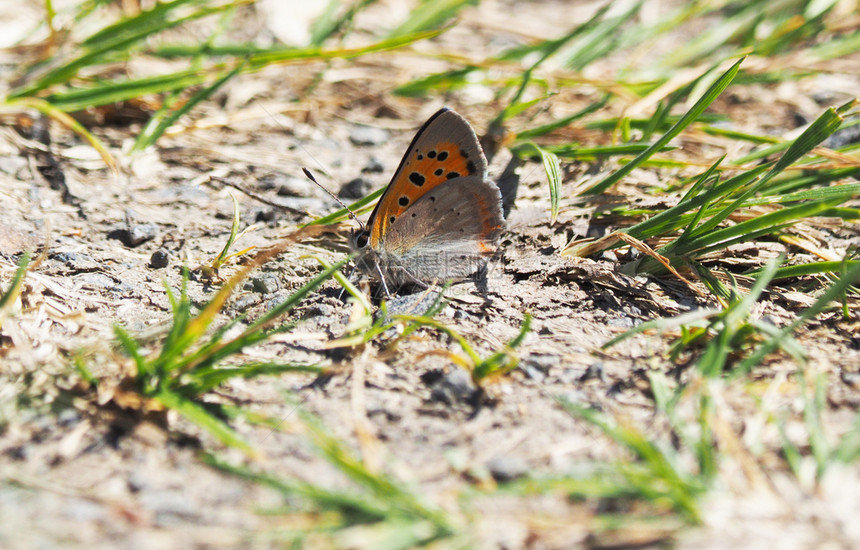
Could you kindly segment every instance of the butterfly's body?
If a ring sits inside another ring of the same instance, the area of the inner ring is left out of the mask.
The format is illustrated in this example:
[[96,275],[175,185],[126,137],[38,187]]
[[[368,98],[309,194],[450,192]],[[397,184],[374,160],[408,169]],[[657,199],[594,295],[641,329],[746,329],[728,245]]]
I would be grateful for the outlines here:
[[353,234],[353,247],[361,252],[357,265],[365,274],[382,281],[386,288],[462,279],[478,271],[495,251],[504,226],[500,192],[496,184],[487,179],[487,163],[474,132],[462,116],[443,108],[427,121],[417,134],[368,221],[367,228]]

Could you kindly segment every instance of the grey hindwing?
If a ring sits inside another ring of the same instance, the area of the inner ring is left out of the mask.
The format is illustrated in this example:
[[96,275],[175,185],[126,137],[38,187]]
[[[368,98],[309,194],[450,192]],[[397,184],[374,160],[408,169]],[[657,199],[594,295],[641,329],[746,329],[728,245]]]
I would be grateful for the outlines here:
[[[403,282],[427,282],[463,278],[475,273],[485,262],[488,255],[495,251],[504,226],[499,188],[493,182],[480,177],[471,176],[453,179],[434,188],[418,200],[391,225],[378,252],[381,265],[388,271],[406,271]],[[402,278],[394,273],[390,273],[393,280]]]

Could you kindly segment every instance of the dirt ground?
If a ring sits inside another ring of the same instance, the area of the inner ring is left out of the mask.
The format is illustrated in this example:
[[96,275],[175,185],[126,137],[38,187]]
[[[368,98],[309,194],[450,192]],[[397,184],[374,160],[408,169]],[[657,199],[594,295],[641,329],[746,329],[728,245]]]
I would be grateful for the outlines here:
[[[259,512],[282,504],[277,493],[202,465],[198,449],[221,449],[211,437],[171,412],[169,434],[151,423],[126,423],[99,408],[111,394],[108,381],[97,400],[83,390],[73,362],[79,359],[104,381],[118,380],[130,363],[112,347],[115,323],[155,345],[171,316],[165,285],[181,287],[181,269],[209,263],[221,250],[230,231],[235,196],[245,232],[232,249],[269,246],[310,218],[336,210],[334,201],[300,175],[307,166],[334,192],[358,178],[361,195],[386,184],[418,126],[443,104],[458,110],[482,134],[500,105],[489,86],[478,83],[443,98],[409,99],[392,96],[392,87],[448,66],[426,54],[433,51],[471,51],[478,59],[527,37],[547,37],[546,20],[561,32],[583,19],[591,4],[561,10],[564,2],[487,2],[467,12],[460,24],[433,43],[407,51],[323,64],[274,67],[238,79],[194,111],[148,152],[132,157],[123,153],[141,127],[132,107],[115,122],[92,126],[122,164],[122,174],[114,178],[91,148],[62,127],[50,126],[50,155],[33,135],[0,125],[0,278],[5,289],[21,251],[49,248],[41,265],[27,276],[20,312],[4,320],[0,340],[0,545],[8,548],[109,547],[159,548],[278,547],[278,531],[291,527],[288,516]],[[598,235],[615,228],[613,217],[593,218],[596,205],[572,198],[582,182],[614,165],[566,164],[559,219],[550,224],[548,189],[539,163],[520,166],[517,199],[484,293],[468,282],[455,285],[439,318],[466,337],[484,357],[517,335],[526,313],[534,317],[532,328],[518,352],[521,367],[487,387],[488,399],[477,409],[470,400],[474,389],[458,367],[434,350],[462,351],[438,330],[422,329],[403,342],[388,334],[358,350],[328,350],[324,344],[343,334],[351,311],[332,280],[289,315],[299,326],[272,342],[246,350],[243,360],[311,363],[335,369],[327,384],[312,387],[309,373],[231,381],[205,399],[233,403],[284,421],[278,431],[239,421],[234,427],[260,452],[255,467],[277,475],[335,486],[342,481],[302,436],[293,411],[297,402],[372,466],[406,482],[444,510],[458,510],[458,491],[508,477],[561,475],[587,464],[626,456],[600,430],[562,410],[558,397],[619,415],[667,442],[670,429],[657,419],[647,373],[656,369],[685,384],[697,378],[665,360],[666,342],[656,333],[635,337],[605,352],[600,345],[642,321],[715,304],[676,280],[623,276],[613,252],[594,259],[564,259],[558,252],[571,238]],[[560,494],[475,496],[463,521],[485,548],[649,547],[856,548],[860,543],[860,465],[833,467],[819,485],[791,473],[781,456],[777,418],[805,446],[795,363],[777,354],[747,378],[713,384],[724,451],[717,483],[702,505],[704,526],[686,528],[670,514],[612,529],[601,528],[597,503],[571,501]],[[710,111],[728,115],[738,130],[783,136],[860,89],[856,58],[853,71],[786,82],[778,87],[733,86]],[[808,371],[826,373],[827,381],[826,431],[834,437],[846,432],[860,403],[860,342],[856,325],[834,312],[822,315],[796,335],[809,354]],[[321,270],[311,253],[333,261],[344,255],[350,225],[344,224],[320,238],[297,244],[258,271],[232,298],[223,315],[255,318]],[[782,327],[824,287],[811,279],[775,288],[756,312]],[[678,199],[643,195],[640,185],[674,181],[695,171],[637,169],[607,200],[656,207]],[[533,123],[559,118],[598,100],[602,92],[584,84],[560,90]],[[681,156],[709,163],[736,143],[699,137],[677,139]],[[857,226],[815,228],[823,242],[837,248],[860,241]],[[772,242],[737,254],[757,266],[788,248]],[[586,144],[608,143],[608,135],[573,126],[559,138]],[[192,279],[187,290],[197,306],[213,295],[218,286]],[[69,192],[52,188],[41,165],[55,158]],[[275,208],[210,178],[214,175],[290,208]],[[588,68],[587,78],[612,76],[612,59]],[[511,155],[502,150],[491,162],[490,175],[498,178]],[[358,28],[374,31],[390,14],[358,20]],[[150,60],[133,62],[131,72],[153,70]],[[339,543],[361,546],[361,531]],[[235,461],[248,460],[236,450],[219,451]],[[239,267],[234,260],[220,270],[226,278]],[[262,18],[248,22],[266,33]],[[601,116],[619,113],[616,104]]]

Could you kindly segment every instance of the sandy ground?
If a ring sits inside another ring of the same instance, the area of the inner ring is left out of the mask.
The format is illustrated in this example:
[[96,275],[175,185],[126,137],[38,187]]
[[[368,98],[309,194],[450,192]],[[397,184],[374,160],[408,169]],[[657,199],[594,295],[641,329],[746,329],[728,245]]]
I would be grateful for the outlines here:
[[[49,153],[37,131],[0,126],[0,279],[6,287],[19,253],[47,245],[47,256],[26,280],[19,310],[3,321],[0,349],[0,546],[12,548],[198,547],[279,546],[279,531],[295,525],[289,515],[258,513],[283,503],[276,493],[202,465],[197,454],[203,447],[237,462],[247,461],[172,412],[155,422],[136,419],[111,405],[111,389],[130,365],[113,347],[113,325],[120,324],[154,347],[171,316],[165,285],[180,288],[182,267],[207,264],[219,253],[229,235],[235,196],[245,232],[232,249],[270,246],[309,218],[336,210],[335,202],[300,175],[307,165],[335,192],[358,177],[361,194],[386,184],[418,125],[444,103],[458,110],[482,133],[499,106],[490,87],[477,83],[443,99],[400,99],[389,94],[395,85],[446,66],[424,53],[464,49],[479,58],[533,36],[546,37],[548,19],[561,30],[586,17],[578,9],[560,10],[561,2],[484,2],[446,36],[411,51],[322,64],[275,67],[236,80],[146,152],[131,158],[122,152],[141,128],[133,106],[113,112],[118,120],[92,128],[122,163],[121,175],[113,177],[95,153],[65,129],[51,125]],[[601,205],[572,198],[583,182],[614,165],[566,164],[559,219],[550,224],[548,189],[538,163],[519,167],[517,201],[483,291],[468,281],[450,288],[450,302],[438,316],[486,357],[516,335],[527,312],[534,319],[514,372],[488,385],[477,408],[470,379],[440,351],[463,352],[439,330],[421,329],[403,341],[388,332],[362,348],[330,350],[325,343],[343,335],[351,310],[331,280],[289,315],[299,326],[271,343],[249,349],[235,360],[313,363],[333,369],[329,382],[311,387],[312,374],[230,381],[204,400],[235,404],[283,421],[278,431],[237,420],[235,427],[259,453],[253,468],[334,488],[345,482],[310,446],[293,411],[297,402],[358,453],[370,467],[402,480],[469,526],[476,546],[491,548],[603,546],[850,548],[860,544],[860,465],[832,466],[818,486],[808,457],[800,476],[792,475],[781,454],[780,424],[808,455],[796,364],[776,355],[743,380],[710,383],[722,461],[716,484],[702,505],[703,527],[689,528],[657,506],[612,529],[601,523],[602,503],[570,500],[562,494],[473,496],[465,515],[456,496],[467,487],[492,488],[496,479],[562,475],[627,456],[593,426],[560,408],[559,397],[620,416],[662,441],[672,441],[672,430],[656,412],[649,375],[664,372],[671,383],[703,384],[689,369],[665,359],[666,340],[655,334],[635,337],[608,351],[599,350],[605,341],[645,320],[715,304],[675,279],[631,278],[616,271],[624,254],[587,259],[562,258],[558,252],[571,238],[600,235],[617,227],[617,218],[592,216]],[[856,73],[789,81],[777,87],[734,86],[710,111],[730,116],[735,129],[786,136],[827,107],[847,100],[844,90],[859,89]],[[836,311],[822,315],[796,335],[809,354],[808,370],[827,377],[825,428],[833,439],[849,429],[860,401],[860,358],[856,320],[846,323]],[[320,270],[310,253],[335,261],[345,252],[350,225],[344,223],[322,237],[296,244],[254,273],[223,310],[223,319],[244,313],[253,320]],[[646,196],[645,185],[672,182],[695,171],[637,169],[606,201],[654,209],[671,205],[679,196]],[[777,286],[755,312],[783,326],[821,291],[821,282],[810,279]],[[528,126],[577,111],[600,97],[600,91],[585,84],[564,88]],[[711,162],[725,151],[740,156],[734,141],[696,137],[677,140],[679,157]],[[741,251],[725,264],[741,272],[789,248],[770,241]],[[857,226],[820,225],[809,229],[832,251],[858,242]],[[575,127],[561,131],[560,140],[607,144],[608,135]],[[211,298],[219,285],[192,279],[187,292],[196,306]],[[73,365],[77,357],[104,381],[99,392],[85,388]],[[211,179],[213,175],[289,208],[275,208]],[[68,190],[53,189],[43,166],[53,158]],[[587,78],[609,77],[613,68],[610,59],[588,68]],[[490,175],[498,179],[511,156],[503,151],[491,161]],[[383,23],[369,14],[357,26],[370,32]],[[240,265],[232,260],[219,273],[228,278]],[[692,423],[695,414],[688,402],[679,412]],[[151,69],[142,59],[132,65],[132,72]],[[1,71],[12,70],[7,52]],[[600,115],[618,114],[618,104]]]

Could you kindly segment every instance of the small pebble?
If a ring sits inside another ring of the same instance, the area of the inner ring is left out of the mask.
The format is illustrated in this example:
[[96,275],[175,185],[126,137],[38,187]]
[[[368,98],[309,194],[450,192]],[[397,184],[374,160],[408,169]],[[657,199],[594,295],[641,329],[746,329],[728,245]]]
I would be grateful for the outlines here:
[[91,271],[101,268],[100,264],[87,254],[75,252],[60,252],[51,256],[52,259],[62,263],[67,267],[75,271]]
[[433,386],[431,392],[431,400],[449,405],[453,405],[459,403],[469,403],[477,390],[470,376],[463,369],[457,368],[441,377]]
[[363,178],[355,178],[342,186],[336,195],[341,199],[360,199],[369,193],[371,189],[371,183]]
[[860,142],[860,125],[855,125],[853,126],[849,126],[836,131],[825,140],[822,145],[828,148],[837,149]]
[[630,317],[626,316],[616,318],[612,318],[606,321],[606,325],[610,326],[625,329],[631,328],[635,326],[634,320]]
[[244,294],[235,300],[232,305],[233,310],[241,312],[246,310],[254,306],[258,303],[259,299],[257,295],[251,294]]
[[361,170],[362,173],[381,173],[385,171],[385,166],[380,159],[374,156],[371,156],[365,165]]
[[290,176],[278,181],[277,190],[277,196],[302,197],[306,197],[313,193],[314,184],[309,180],[291,176]]
[[120,240],[125,246],[133,248],[147,241],[154,239],[158,233],[158,227],[154,224],[146,223],[140,224],[133,224],[126,228],[117,229],[112,231],[108,234],[108,238]]
[[584,382],[590,379],[594,379],[595,378],[605,382],[604,366],[602,362],[597,362],[588,366],[585,371],[582,375],[579,380],[580,382]]
[[280,286],[278,277],[274,274],[269,273],[265,273],[254,277],[251,280],[253,290],[258,293],[263,294],[271,294],[279,290]]
[[529,471],[528,464],[521,458],[513,456],[496,456],[489,460],[485,465],[494,479],[499,482],[511,481],[526,476]]
[[401,296],[397,296],[391,299],[387,303],[387,311],[389,315],[407,314],[414,315],[423,315],[427,313],[434,304],[438,301],[440,292],[421,290],[420,292]]
[[27,161],[24,157],[18,156],[2,156],[0,159],[0,171],[10,175],[14,175],[27,166]]
[[169,262],[169,256],[167,252],[161,249],[159,249],[152,254],[150,258],[150,267],[157,269],[161,269],[167,267]]
[[545,376],[550,372],[550,370],[560,364],[561,360],[560,356],[555,354],[537,353],[531,353],[520,361],[520,367],[524,370],[533,378],[536,378],[529,372],[532,370]]
[[349,137],[351,143],[357,146],[379,146],[385,144],[389,138],[389,133],[386,129],[370,126],[359,125],[354,127]]

